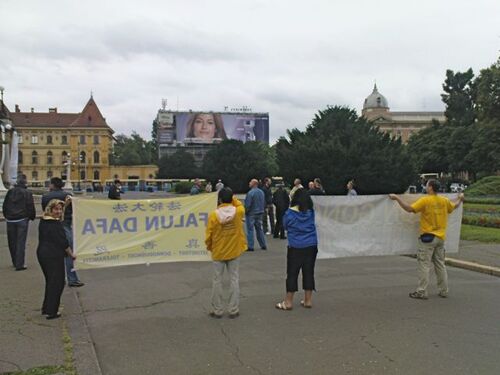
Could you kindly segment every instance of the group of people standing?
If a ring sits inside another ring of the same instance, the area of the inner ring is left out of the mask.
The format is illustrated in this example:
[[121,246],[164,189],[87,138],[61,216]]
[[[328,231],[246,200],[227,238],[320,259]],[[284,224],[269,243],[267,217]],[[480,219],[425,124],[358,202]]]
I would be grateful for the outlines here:
[[[288,234],[286,292],[284,299],[275,305],[277,310],[292,310],[294,296],[298,289],[298,277],[301,272],[304,297],[299,304],[305,308],[312,308],[312,292],[316,290],[314,273],[315,263],[318,251],[318,238],[316,230],[314,207],[311,195],[320,192],[324,193],[319,179],[315,180],[308,191],[303,187],[300,180],[296,179],[288,197],[282,186],[278,186],[273,196],[278,192],[283,204],[276,204],[275,200],[266,200],[270,180],[265,179],[261,190],[258,180],[252,179],[249,183],[250,190],[246,197],[244,205],[234,197],[230,188],[225,187],[218,192],[218,208],[210,214],[206,231],[206,246],[212,257],[214,271],[210,317],[221,318],[224,313],[222,283],[223,270],[228,269],[230,280],[229,302],[227,308],[230,319],[239,316],[239,256],[246,251],[253,251],[253,231],[256,230],[257,240],[262,250],[267,249],[261,221],[268,203],[272,202],[277,208],[277,220]],[[418,266],[418,284],[416,290],[408,294],[411,299],[428,299],[429,272],[433,264],[437,277],[439,297],[446,298],[449,294],[444,245],[449,214],[463,202],[464,196],[460,194],[453,200],[438,195],[439,183],[433,179],[427,182],[427,196],[420,198],[412,204],[407,203],[395,194],[390,194],[389,198],[396,201],[406,212],[420,214],[420,234],[418,240],[417,262]],[[353,181],[348,181],[348,195],[357,195]],[[244,219],[247,227],[245,238]]]
[[[43,212],[38,229],[39,239],[37,250],[37,258],[45,279],[45,293],[41,311],[49,319],[55,319],[60,317],[59,309],[60,301],[66,278],[70,287],[80,287],[84,285],[79,279],[72,262],[76,257],[72,251],[73,244],[72,227],[72,211],[71,194],[62,190],[64,183],[59,177],[53,177],[50,182],[50,191],[42,196],[41,204]],[[25,254],[26,240],[28,232],[29,221],[35,219],[36,213],[33,196],[31,192],[27,190],[27,180],[25,175],[20,175],[15,186],[7,192],[3,205],[3,213],[7,223],[8,242],[12,263],[16,271],[26,270]]]

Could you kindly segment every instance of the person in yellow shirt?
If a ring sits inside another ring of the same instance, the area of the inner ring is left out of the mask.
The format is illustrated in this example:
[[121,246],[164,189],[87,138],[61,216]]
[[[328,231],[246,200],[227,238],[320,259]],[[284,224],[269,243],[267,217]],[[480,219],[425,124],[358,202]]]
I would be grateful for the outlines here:
[[214,271],[212,287],[212,296],[211,300],[212,310],[209,315],[215,318],[221,318],[224,313],[224,308],[222,302],[223,295],[222,282],[224,270],[227,269],[230,278],[229,295],[229,299],[227,308],[230,318],[235,318],[239,316],[239,257],[248,247],[245,233],[243,225],[243,219],[245,215],[245,210],[243,204],[233,196],[232,189],[225,187],[218,192],[218,206],[216,210],[210,213],[206,230],[205,242],[207,250],[211,253]]
[[409,298],[424,299],[428,299],[427,289],[429,282],[429,274],[432,262],[434,266],[439,290],[439,296],[445,298],[448,296],[448,279],[445,264],[445,251],[444,244],[446,233],[448,219],[448,215],[462,203],[464,199],[464,194],[459,194],[455,200],[451,201],[445,197],[437,195],[440,186],[438,181],[432,179],[427,182],[426,187],[427,195],[419,199],[410,205],[405,202],[398,196],[394,194],[389,195],[390,199],[396,200],[401,207],[406,211],[412,213],[420,213],[420,227],[419,246],[417,254],[418,268],[418,285],[416,291],[409,294]]

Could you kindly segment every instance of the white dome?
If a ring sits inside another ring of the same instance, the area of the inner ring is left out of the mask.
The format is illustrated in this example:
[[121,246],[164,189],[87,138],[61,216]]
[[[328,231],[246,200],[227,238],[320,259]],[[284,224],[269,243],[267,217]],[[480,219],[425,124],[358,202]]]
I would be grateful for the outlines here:
[[376,84],[374,86],[373,92],[366,98],[364,102],[363,109],[374,108],[389,108],[387,99],[381,94],[378,91]]

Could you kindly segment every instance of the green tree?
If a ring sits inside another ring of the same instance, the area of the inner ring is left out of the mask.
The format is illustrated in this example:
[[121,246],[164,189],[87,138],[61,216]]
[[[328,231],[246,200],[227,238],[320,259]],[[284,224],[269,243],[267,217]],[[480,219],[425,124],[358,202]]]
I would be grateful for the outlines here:
[[116,140],[113,149],[113,151],[110,156],[110,163],[113,165],[134,165],[151,164],[152,160],[152,147],[153,143],[145,141],[139,134],[133,132],[130,137],[122,134],[117,135],[115,138]]
[[151,161],[156,164],[158,163],[159,152],[158,147],[158,123],[155,119],[152,124],[152,129],[151,136],[152,138],[150,142]]
[[490,175],[495,173],[500,170],[500,120],[495,121],[493,120],[489,122],[475,124],[474,129],[475,136],[471,146],[471,149],[465,157],[467,164],[470,166],[468,170],[472,173],[472,179],[476,180],[477,174],[486,175]]
[[278,169],[274,149],[261,142],[248,142],[244,143],[236,140],[225,140],[211,149],[205,157],[203,164],[203,175],[208,179],[214,181],[218,179],[222,179],[225,185],[230,187],[236,192],[244,192],[248,190],[248,183],[251,178],[260,178],[275,175]]
[[160,158],[158,163],[159,167],[158,178],[178,178],[182,179],[189,178],[189,179],[199,177],[199,171],[196,166],[194,156],[190,153],[184,150],[180,149],[170,156],[165,155]]
[[474,91],[477,115],[479,120],[491,120],[500,119],[500,57],[496,63],[487,68],[482,70],[474,83],[475,90]]
[[474,123],[476,117],[475,112],[473,98],[473,80],[474,74],[471,68],[464,72],[455,72],[452,70],[446,70],[446,78],[443,87],[444,92],[441,96],[443,101],[446,105],[445,115],[447,119],[447,124],[454,126],[468,126]]
[[287,137],[281,137],[276,146],[280,174],[289,182],[298,177],[302,179],[304,183],[316,177],[320,177],[328,194],[345,194],[347,181],[353,178],[356,180],[358,191],[363,194],[379,194],[391,192],[404,192],[414,177],[413,166],[409,157],[399,139],[391,139],[389,135],[382,133],[376,126],[357,116],[354,110],[344,107],[335,106],[319,112],[304,132],[294,129],[287,132]]

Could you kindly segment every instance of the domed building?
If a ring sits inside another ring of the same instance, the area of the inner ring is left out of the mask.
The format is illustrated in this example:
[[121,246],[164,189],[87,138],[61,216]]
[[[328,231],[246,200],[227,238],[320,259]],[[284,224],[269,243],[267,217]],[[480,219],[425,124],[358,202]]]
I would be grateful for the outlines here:
[[408,142],[410,136],[424,128],[431,126],[434,119],[443,124],[446,120],[444,112],[421,111],[423,112],[411,111],[391,111],[386,97],[379,92],[376,83],[372,92],[364,101],[362,112],[362,116],[376,124],[383,131],[388,133],[393,137],[400,137],[403,143]]

